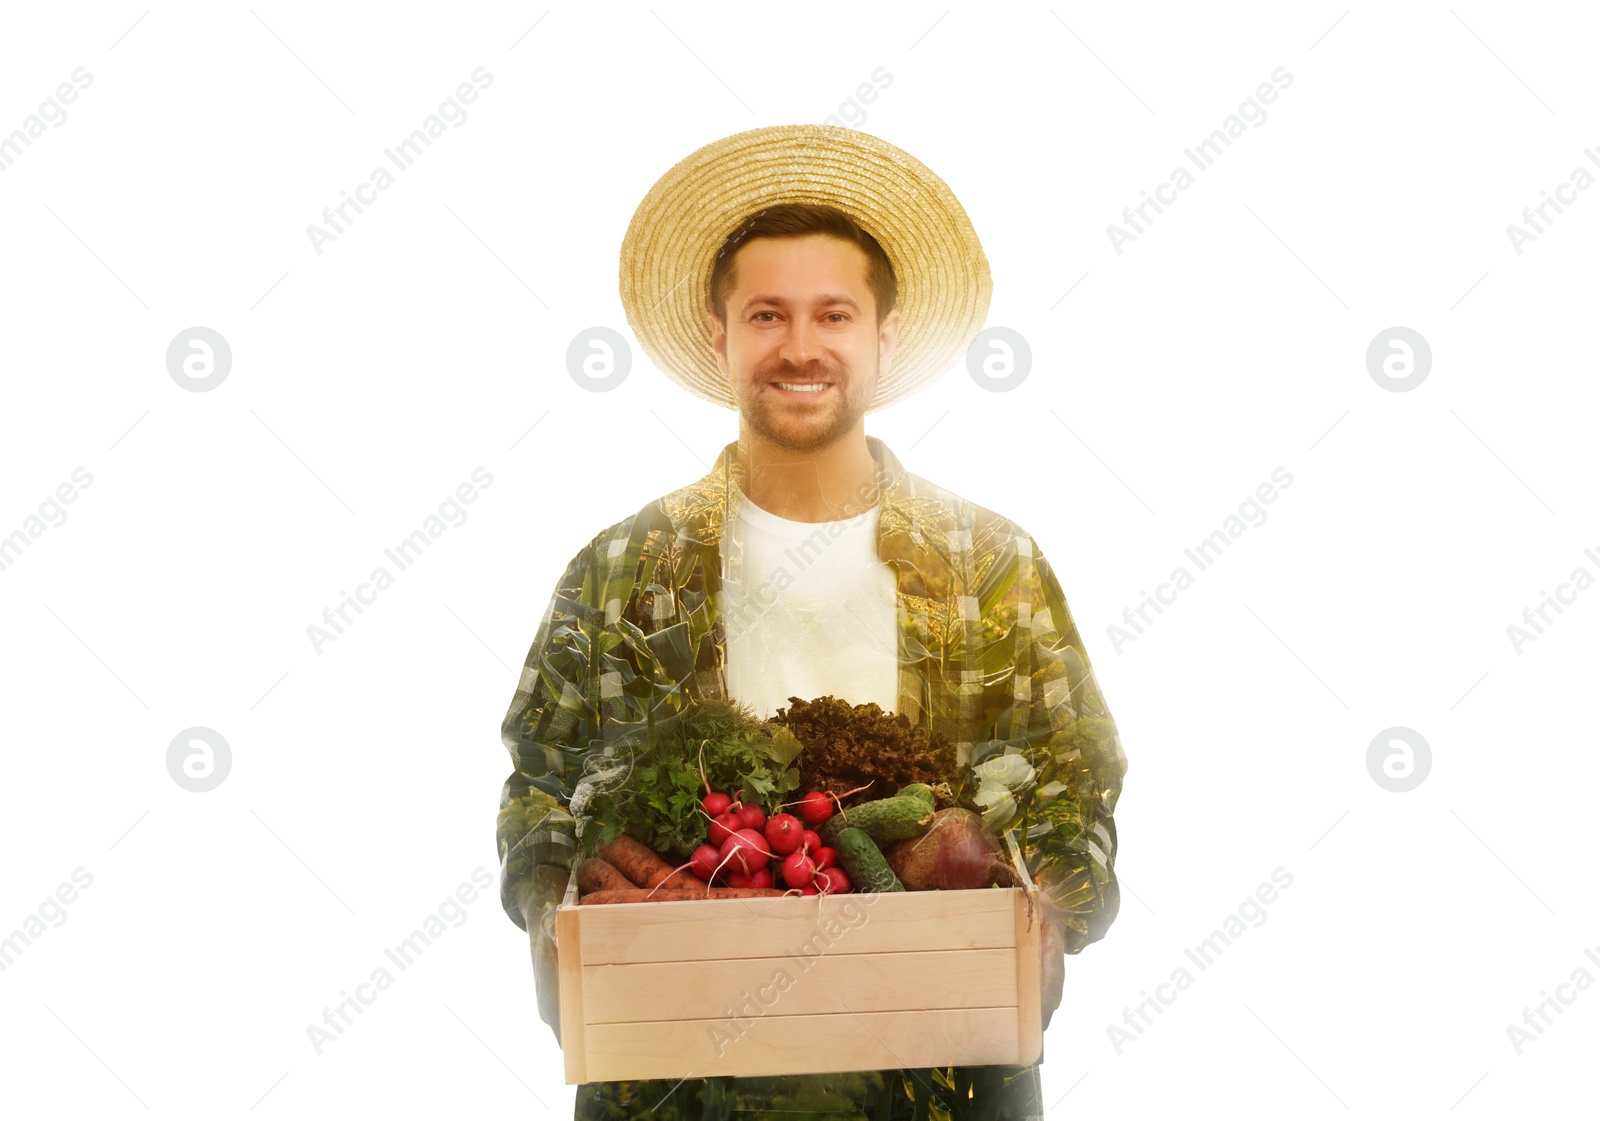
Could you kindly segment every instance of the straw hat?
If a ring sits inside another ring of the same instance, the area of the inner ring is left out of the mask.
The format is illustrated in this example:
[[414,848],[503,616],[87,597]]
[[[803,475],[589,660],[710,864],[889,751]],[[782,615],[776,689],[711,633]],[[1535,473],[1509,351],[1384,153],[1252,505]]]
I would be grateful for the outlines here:
[[877,410],[929,384],[956,364],[984,323],[993,288],[988,263],[968,216],[947,185],[913,156],[871,134],[838,126],[804,124],[759,128],[719,139],[687,156],[660,178],[638,206],[621,245],[619,285],[626,317],[645,352],[660,369],[698,396],[731,409],[737,406],[712,352],[707,286],[717,251],[742,220],[766,206],[784,203],[825,204],[849,213],[883,248],[896,276],[901,320],[895,356],[868,409]]

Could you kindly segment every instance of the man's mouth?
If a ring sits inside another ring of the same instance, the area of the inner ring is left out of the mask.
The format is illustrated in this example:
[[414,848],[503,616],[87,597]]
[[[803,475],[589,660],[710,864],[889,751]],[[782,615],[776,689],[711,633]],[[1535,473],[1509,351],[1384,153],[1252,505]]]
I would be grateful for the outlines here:
[[785,392],[796,395],[816,396],[825,391],[831,383],[813,382],[775,382],[771,385]]

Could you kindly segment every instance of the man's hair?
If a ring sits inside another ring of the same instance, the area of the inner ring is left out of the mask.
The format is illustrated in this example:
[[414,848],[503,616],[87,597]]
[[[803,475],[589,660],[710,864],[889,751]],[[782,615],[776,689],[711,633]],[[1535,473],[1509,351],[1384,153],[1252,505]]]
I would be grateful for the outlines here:
[[708,297],[712,312],[720,323],[726,325],[726,303],[736,283],[735,258],[739,249],[755,239],[798,238],[818,233],[858,246],[866,256],[866,283],[873,296],[879,326],[895,306],[898,292],[897,282],[891,265],[880,244],[848,214],[829,205],[790,203],[767,207],[748,216],[724,240],[715,259],[708,282]]

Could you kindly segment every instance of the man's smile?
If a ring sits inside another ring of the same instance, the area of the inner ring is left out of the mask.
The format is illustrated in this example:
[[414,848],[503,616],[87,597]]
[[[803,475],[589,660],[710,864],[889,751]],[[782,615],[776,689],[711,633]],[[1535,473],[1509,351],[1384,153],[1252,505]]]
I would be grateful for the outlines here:
[[786,399],[815,399],[825,395],[830,388],[832,383],[819,382],[772,382],[770,386]]

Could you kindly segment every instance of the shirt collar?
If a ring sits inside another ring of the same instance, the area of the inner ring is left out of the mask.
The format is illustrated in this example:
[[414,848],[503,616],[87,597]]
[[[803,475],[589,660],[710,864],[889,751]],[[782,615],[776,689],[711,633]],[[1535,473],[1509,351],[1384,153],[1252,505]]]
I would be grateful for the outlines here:
[[[708,547],[716,547],[743,490],[744,470],[736,441],[725,445],[710,471],[696,482],[662,497],[659,502],[680,540],[692,541]],[[922,540],[913,500],[916,495],[915,477],[906,471],[900,461],[878,437],[866,435],[867,446],[876,463],[881,507],[878,532],[879,558],[885,561],[907,558],[913,543]]]

